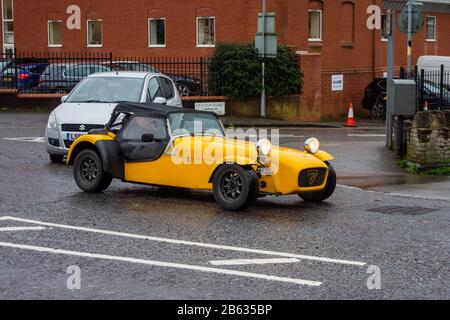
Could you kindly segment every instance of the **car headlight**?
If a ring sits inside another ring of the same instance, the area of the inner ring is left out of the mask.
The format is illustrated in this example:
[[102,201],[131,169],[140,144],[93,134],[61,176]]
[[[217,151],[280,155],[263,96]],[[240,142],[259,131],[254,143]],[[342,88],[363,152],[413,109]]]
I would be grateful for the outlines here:
[[256,145],[257,149],[258,152],[260,156],[267,156],[270,154],[272,147],[270,140],[266,139],[262,139],[258,141]]
[[55,129],[55,131],[58,127],[58,125],[56,117],[54,110],[49,116],[49,118],[48,122],[47,127],[51,129]]
[[319,151],[320,147],[320,143],[318,139],[316,138],[308,138],[310,139],[306,140],[304,147],[307,152],[312,154],[316,154]]

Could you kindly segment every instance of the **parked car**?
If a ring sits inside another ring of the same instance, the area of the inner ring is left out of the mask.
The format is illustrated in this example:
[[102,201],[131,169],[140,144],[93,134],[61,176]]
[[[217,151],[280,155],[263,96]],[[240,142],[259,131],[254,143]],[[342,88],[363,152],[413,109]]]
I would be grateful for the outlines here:
[[373,118],[385,118],[386,110],[386,101],[387,79],[385,78],[376,78],[366,87],[364,97],[362,101],[362,105],[364,109],[370,111]]
[[19,89],[27,89],[34,88],[38,86],[40,77],[48,65],[47,63],[32,63],[28,64],[19,64],[16,66],[9,66],[5,67],[0,74],[0,87],[13,87]]
[[145,72],[109,72],[90,75],[81,81],[68,96],[62,96],[62,103],[50,114],[45,135],[45,142],[46,148],[52,162],[61,162],[72,144],[78,137],[86,134],[92,129],[103,128],[109,119],[116,105],[121,101],[157,103],[175,107],[182,107],[181,99],[172,80],[165,75]]
[[[164,73],[168,76],[174,81],[181,96],[188,96],[197,95],[201,93],[201,81],[197,79],[188,76],[173,74]],[[112,64],[108,63],[104,63],[111,66],[113,70],[128,71],[139,71],[154,72],[161,73],[159,70],[147,64],[134,61],[113,61]]]
[[[71,146],[67,159],[69,165],[73,164],[74,179],[79,188],[88,193],[101,192],[108,188],[113,178],[132,183],[178,187],[203,190],[211,190],[217,202],[226,210],[243,210],[252,205],[259,196],[296,194],[306,201],[320,202],[330,197],[336,189],[336,174],[329,161],[334,159],[331,155],[319,149],[319,140],[312,138],[307,140],[304,151],[272,146],[269,140],[263,139],[256,143],[226,138],[223,126],[215,113],[167,107],[152,104],[121,103],[115,107],[110,120],[103,130],[92,130],[89,134],[78,138]],[[114,129],[118,119],[123,119],[125,114],[129,118],[119,130]],[[194,158],[205,154],[205,158]],[[180,158],[187,159],[184,163]]]
[[101,64],[87,63],[63,63],[59,64],[49,64],[40,78],[38,88],[40,92],[47,92],[65,94],[69,93],[82,79],[89,75],[101,72],[105,72],[112,71],[110,67]]

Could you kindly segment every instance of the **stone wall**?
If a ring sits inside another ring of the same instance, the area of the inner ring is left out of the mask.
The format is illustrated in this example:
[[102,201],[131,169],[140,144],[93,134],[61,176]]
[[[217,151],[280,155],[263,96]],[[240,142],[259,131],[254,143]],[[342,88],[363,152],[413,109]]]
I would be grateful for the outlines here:
[[406,159],[412,162],[422,165],[450,165],[450,111],[445,112],[439,111],[425,111],[417,114],[411,124],[411,125],[405,127],[406,134],[407,154]]

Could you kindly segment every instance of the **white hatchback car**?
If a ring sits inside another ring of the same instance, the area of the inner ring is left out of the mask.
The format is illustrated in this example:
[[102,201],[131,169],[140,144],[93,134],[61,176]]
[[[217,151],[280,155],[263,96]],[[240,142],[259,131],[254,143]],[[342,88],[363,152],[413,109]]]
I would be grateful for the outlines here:
[[61,98],[62,103],[50,114],[45,134],[45,140],[46,148],[52,162],[61,162],[72,144],[79,136],[87,134],[92,129],[103,128],[110,118],[113,110],[119,102],[150,102],[177,107],[182,107],[182,101],[174,83],[170,78],[158,73],[118,71],[93,74],[85,78],[68,95]]

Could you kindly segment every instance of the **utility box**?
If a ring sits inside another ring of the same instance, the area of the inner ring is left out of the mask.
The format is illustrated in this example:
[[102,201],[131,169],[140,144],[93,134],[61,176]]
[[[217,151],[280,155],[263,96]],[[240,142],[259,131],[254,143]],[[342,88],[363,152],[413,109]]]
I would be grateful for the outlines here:
[[394,79],[389,82],[388,87],[388,94],[387,92],[388,101],[387,108],[389,113],[393,115],[404,116],[414,116],[416,113],[416,84],[414,80]]

